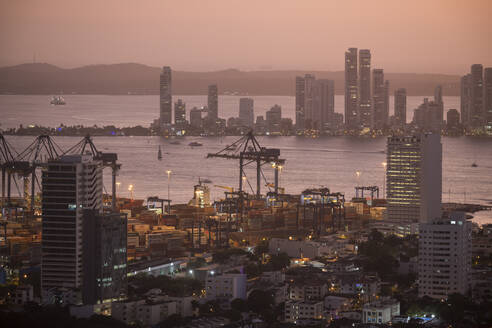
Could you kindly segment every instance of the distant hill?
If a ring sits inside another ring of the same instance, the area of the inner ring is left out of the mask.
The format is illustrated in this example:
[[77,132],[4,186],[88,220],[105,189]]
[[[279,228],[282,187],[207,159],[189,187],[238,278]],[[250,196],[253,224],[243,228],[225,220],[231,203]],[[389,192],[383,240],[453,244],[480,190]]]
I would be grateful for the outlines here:
[[[0,68],[0,94],[68,94],[72,93],[83,94],[159,94],[159,76],[161,68],[132,63],[128,63],[105,65],[93,65],[70,69],[65,69],[43,63],[20,65]],[[294,95],[295,87],[294,80],[296,75],[313,74],[318,78],[322,78],[335,80],[335,90],[337,94],[344,94],[344,72],[312,71],[241,71],[234,69],[208,72],[195,72],[173,71],[173,94],[206,94],[208,84],[218,83],[220,93],[229,92],[237,92],[242,95]],[[461,77],[454,75],[399,73],[385,73],[385,77],[390,81],[391,95],[396,88],[406,88],[408,95],[433,95],[435,86],[439,84],[443,85],[443,94],[449,96],[458,96],[460,91],[459,81]]]

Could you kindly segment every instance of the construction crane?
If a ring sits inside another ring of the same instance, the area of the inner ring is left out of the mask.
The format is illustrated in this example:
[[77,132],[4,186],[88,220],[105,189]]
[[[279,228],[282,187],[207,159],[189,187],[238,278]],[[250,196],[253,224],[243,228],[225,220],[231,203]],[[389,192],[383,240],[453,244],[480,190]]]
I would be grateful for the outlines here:
[[261,193],[261,179],[263,175],[261,170],[261,166],[267,163],[271,163],[275,170],[275,192],[278,193],[278,173],[285,161],[286,160],[280,158],[280,150],[275,148],[269,148],[261,147],[251,130],[245,135],[227,147],[216,153],[208,153],[207,158],[239,159],[239,193],[243,193],[243,184],[244,170],[245,166],[252,163],[256,163],[256,178],[257,182],[256,191],[256,197],[260,199]]
[[[0,163],[2,174],[2,199],[1,203],[2,209],[5,205],[5,196],[6,176],[8,179],[8,194],[10,195],[11,175],[8,173],[8,169],[13,166],[14,161],[17,154],[13,147],[9,144],[2,134],[0,132]],[[10,196],[8,201],[10,204]]]

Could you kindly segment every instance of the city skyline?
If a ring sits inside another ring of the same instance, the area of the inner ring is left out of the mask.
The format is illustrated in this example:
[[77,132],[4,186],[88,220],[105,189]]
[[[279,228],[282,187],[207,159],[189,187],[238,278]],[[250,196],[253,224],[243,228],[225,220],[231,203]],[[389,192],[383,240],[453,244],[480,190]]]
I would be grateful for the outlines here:
[[[470,63],[479,62],[486,66],[492,66],[492,45],[485,41],[491,24],[486,13],[492,9],[490,1],[476,1],[464,3],[456,2],[451,6],[445,1],[423,2],[404,4],[381,1],[366,3],[351,1],[342,4],[311,0],[308,5],[273,1],[266,4],[255,1],[247,3],[216,1],[207,6],[191,1],[167,6],[167,2],[150,2],[137,8],[130,2],[89,2],[62,3],[58,1],[33,1],[22,3],[0,3],[4,16],[1,22],[0,43],[5,46],[0,59],[0,66],[30,62],[48,62],[64,67],[121,62],[136,62],[157,66],[164,62],[178,70],[193,71],[209,71],[234,67],[245,70],[294,69],[340,71],[344,65],[337,54],[354,45],[372,50],[374,56],[373,67],[385,66],[386,72],[426,72],[464,75]],[[317,42],[325,30],[339,30],[331,36],[326,44]],[[177,29],[182,13],[186,13],[188,23]],[[296,20],[301,29],[293,31],[289,23]],[[344,26],[344,22],[350,16],[354,24]],[[161,12],[167,12],[166,20],[158,19]],[[271,17],[279,22],[274,27],[269,24]],[[390,14],[405,10],[405,17]],[[253,53],[246,51],[252,47],[263,50]],[[306,46],[316,51],[305,52]],[[205,37],[212,32],[215,38]],[[66,10],[53,10],[61,6]],[[107,13],[111,13],[111,20],[107,19]],[[85,51],[90,43],[90,52]],[[391,39],[391,47],[386,41]]]

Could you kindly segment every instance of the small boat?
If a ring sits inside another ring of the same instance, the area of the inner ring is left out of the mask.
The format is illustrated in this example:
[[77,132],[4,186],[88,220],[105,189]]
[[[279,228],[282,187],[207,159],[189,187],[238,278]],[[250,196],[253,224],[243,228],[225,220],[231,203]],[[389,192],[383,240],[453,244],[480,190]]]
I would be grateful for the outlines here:
[[199,142],[193,141],[195,142],[191,142],[190,141],[189,146],[194,147],[203,146],[203,144]]
[[159,159],[157,160],[162,160],[162,154],[161,147],[159,144],[158,154],[157,158]]
[[478,167],[478,166],[474,161],[471,166],[474,167]]
[[65,105],[66,103],[63,97],[59,96],[53,96],[50,102],[50,104],[55,105]]

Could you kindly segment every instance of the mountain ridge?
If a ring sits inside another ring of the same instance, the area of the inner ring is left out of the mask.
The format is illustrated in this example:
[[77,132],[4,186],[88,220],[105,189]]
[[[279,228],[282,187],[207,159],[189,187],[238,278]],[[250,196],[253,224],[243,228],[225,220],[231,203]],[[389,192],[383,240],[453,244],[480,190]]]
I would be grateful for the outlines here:
[[[55,94],[59,93],[68,94],[159,94],[159,75],[161,68],[137,63],[98,64],[70,68],[63,68],[47,63],[32,63],[0,67],[0,94]],[[344,71],[263,70],[246,71],[230,68],[222,70],[205,72],[173,71],[173,94],[206,94],[208,85],[217,83],[221,94],[234,92],[243,95],[284,95],[293,96],[295,92],[295,76],[307,74],[313,74],[318,78],[331,79],[335,81],[335,94],[344,94]],[[424,73],[385,73],[385,78],[390,81],[390,95],[397,88],[406,88],[408,96],[418,96],[433,95],[435,87],[440,83],[443,87],[444,96],[458,96],[460,92],[460,76],[455,75]]]

